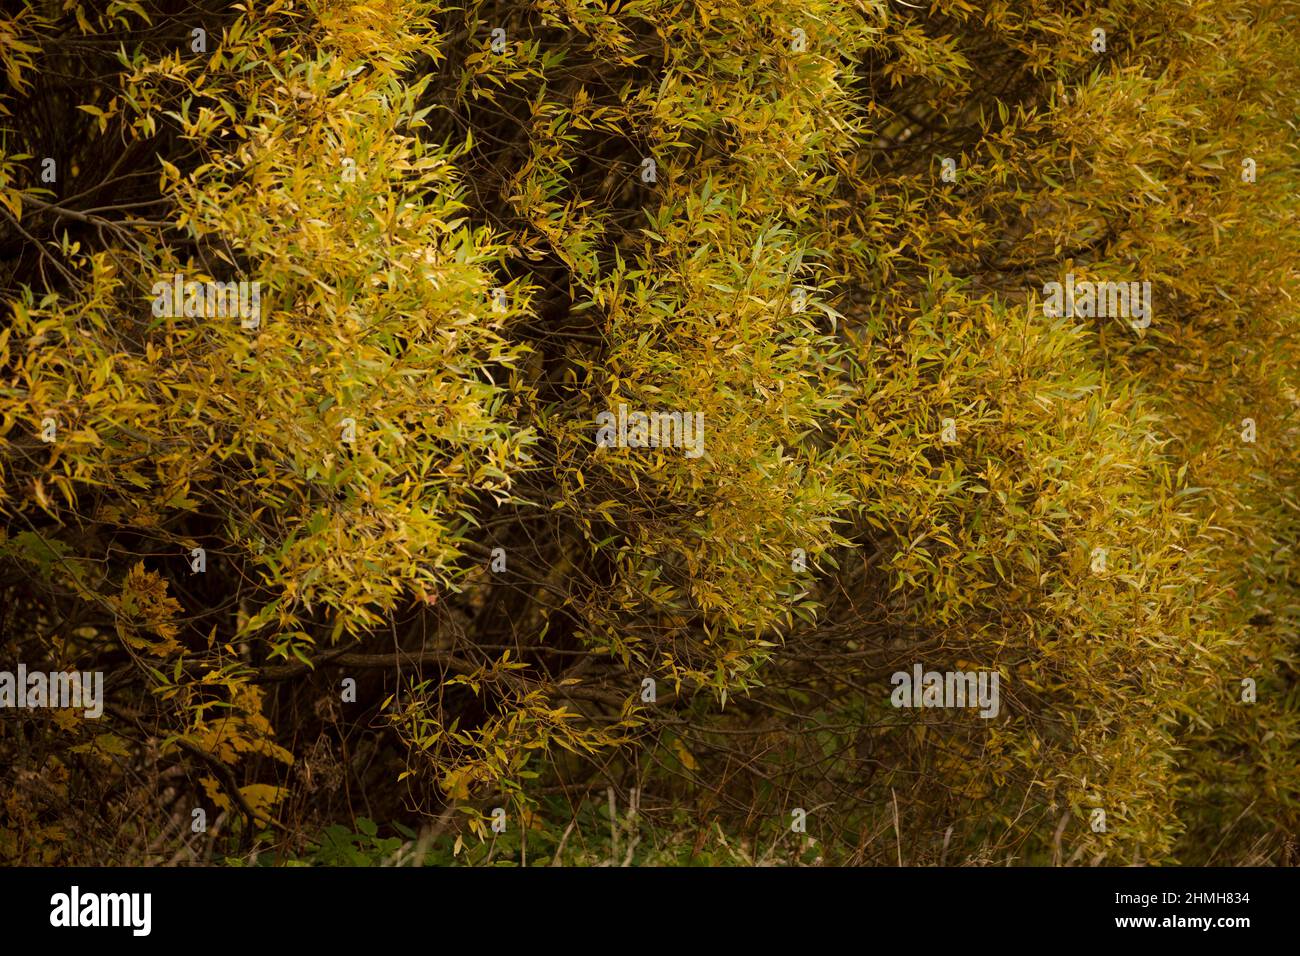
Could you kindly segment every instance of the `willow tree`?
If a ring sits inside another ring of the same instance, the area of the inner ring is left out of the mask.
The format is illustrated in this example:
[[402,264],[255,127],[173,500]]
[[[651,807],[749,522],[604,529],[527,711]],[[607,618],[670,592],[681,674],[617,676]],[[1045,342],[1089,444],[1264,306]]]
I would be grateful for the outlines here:
[[[0,216],[8,320],[0,338],[5,664],[106,674],[103,716],[62,709],[5,715],[0,747],[16,783],[0,817],[0,857],[14,861],[185,861],[269,841],[292,855],[357,829],[356,809],[398,827],[438,814],[458,856],[484,836],[522,858],[521,832],[558,853],[570,810],[594,792],[663,825],[642,855],[723,836],[735,860],[1116,862],[1281,861],[1296,821],[1295,558],[1296,61],[1295,6],[1226,2],[992,3],[477,2],[27,3],[0,21],[4,73]],[[896,707],[891,680],[916,668],[999,675],[997,716],[966,709]],[[1075,301],[1079,283],[1113,283],[1106,306]]]

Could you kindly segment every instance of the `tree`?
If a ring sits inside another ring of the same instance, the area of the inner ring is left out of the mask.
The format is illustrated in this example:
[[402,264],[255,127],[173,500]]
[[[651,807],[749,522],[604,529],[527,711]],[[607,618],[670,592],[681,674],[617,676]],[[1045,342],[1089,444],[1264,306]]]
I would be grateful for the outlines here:
[[[798,808],[830,861],[1281,862],[1296,823],[1295,468],[1295,39],[1288,4],[1130,2],[989,4],[564,2],[184,4],[180,2],[27,3],[0,22],[5,87],[0,203],[9,322],[0,337],[5,657],[35,668],[106,673],[104,716],[27,712],[5,723],[0,748],[20,781],[0,818],[0,859],[181,860],[270,839],[292,852],[352,821],[351,793],[387,822],[462,809],[467,838],[489,836],[494,807],[546,830],[554,792],[654,792],[640,810],[707,828],[717,819],[747,846],[784,833]],[[893,706],[891,679],[916,667],[999,675],[1000,712]],[[1108,297],[1051,309],[1051,284],[1110,283]],[[188,825],[196,808],[215,814],[206,836]]]

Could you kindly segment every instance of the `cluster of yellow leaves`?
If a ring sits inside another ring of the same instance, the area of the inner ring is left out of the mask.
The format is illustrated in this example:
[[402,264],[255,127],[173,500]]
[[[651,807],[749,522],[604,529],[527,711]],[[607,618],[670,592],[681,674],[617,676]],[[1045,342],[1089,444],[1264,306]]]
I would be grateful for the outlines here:
[[[703,688],[723,704],[764,681],[768,664],[838,632],[844,660],[927,653],[1003,672],[1006,720],[938,725],[863,694],[865,676],[830,668],[794,693],[871,730],[896,774],[941,772],[952,793],[921,793],[906,816],[920,829],[969,818],[968,844],[995,838],[1023,853],[1091,860],[1174,859],[1183,833],[1213,831],[1216,805],[1259,777],[1273,813],[1293,820],[1295,771],[1284,758],[1300,735],[1285,673],[1295,665],[1291,580],[1296,397],[1295,280],[1294,138],[1290,20],[1244,1],[945,4],[943,12],[876,2],[489,0],[273,0],[241,7],[212,31],[208,52],[123,46],[116,90],[97,85],[78,106],[91,136],[180,143],[153,167],[169,221],[89,220],[101,242],[85,250],[64,231],[39,254],[59,258],[58,289],[16,289],[0,339],[0,511],[15,524],[0,553],[112,617],[184,742],[229,768],[255,753],[288,765],[239,641],[269,658],[308,660],[317,646],[393,631],[403,605],[481,587],[484,543],[509,523],[500,503],[550,519],[564,554],[547,573],[545,604],[514,624],[540,645],[560,618],[612,678],[592,694],[620,717],[591,727],[563,700],[567,686],[519,660],[451,657],[441,678],[407,686],[387,714],[413,758],[402,776],[459,803],[501,789],[522,800],[533,759],[560,749],[589,756],[628,740],[647,717],[630,690],[648,673],[685,697]],[[1158,312],[1151,328],[1043,317],[1037,287],[1064,274],[1154,283]],[[704,415],[704,449],[592,449],[594,416],[619,407]],[[150,287],[173,276],[261,283],[262,321],[152,313]],[[31,86],[52,23],[30,10],[0,19],[0,66],[18,94]],[[216,609],[180,602],[160,569],[202,544],[239,594]],[[29,153],[0,153],[0,206],[15,226],[47,214],[54,192],[30,185]],[[151,20],[144,5],[118,1],[101,12],[68,6],[82,34]],[[1246,721],[1226,689],[1257,671],[1272,697]],[[149,542],[155,564],[97,562],[117,534]],[[692,776],[707,777],[709,754],[676,735],[665,743]],[[240,789],[258,817],[285,797],[278,783]],[[1110,833],[1055,822],[1108,806]],[[1250,413],[1268,438],[1244,449],[1231,429]],[[469,690],[475,718],[443,710],[447,692]],[[1112,34],[1112,54],[1100,59],[1088,41],[1099,24]],[[1264,172],[1248,187],[1236,175],[1246,155]],[[959,180],[943,184],[935,165],[951,153]],[[207,796],[228,809],[225,781],[209,777]],[[1221,756],[1250,752],[1240,772]]]

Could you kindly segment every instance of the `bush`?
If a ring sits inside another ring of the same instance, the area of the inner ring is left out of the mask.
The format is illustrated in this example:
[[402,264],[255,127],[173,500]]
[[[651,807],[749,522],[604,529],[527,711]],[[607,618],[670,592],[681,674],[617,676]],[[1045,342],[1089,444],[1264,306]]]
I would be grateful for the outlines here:
[[[264,853],[322,863],[383,858],[438,834],[434,862],[623,862],[603,827],[631,811],[656,833],[629,862],[943,863],[1287,863],[1297,822],[1296,504],[1297,54],[1293,11],[1236,0],[889,5],[867,2],[666,3],[283,0],[253,5],[30,0],[0,20],[4,74],[0,209],[8,322],[0,337],[0,489],[4,667],[104,673],[104,712],[14,710],[0,724],[0,754],[15,783],[0,810],[0,861],[180,863]],[[892,675],[914,669],[997,672],[1000,713],[892,706]],[[1150,321],[1049,308],[1051,282],[1150,283]],[[601,447],[641,411],[676,414],[659,447]]]

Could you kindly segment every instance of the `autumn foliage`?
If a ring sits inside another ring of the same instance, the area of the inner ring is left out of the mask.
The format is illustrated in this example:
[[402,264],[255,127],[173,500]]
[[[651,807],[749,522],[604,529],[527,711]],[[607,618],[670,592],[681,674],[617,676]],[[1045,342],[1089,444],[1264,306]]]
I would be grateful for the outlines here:
[[[371,862],[397,854],[407,861],[843,863],[1294,863],[1300,812],[1298,391],[1300,8],[1294,1],[636,0],[242,0],[24,0],[0,18],[0,516],[0,667],[104,672],[104,712],[0,710],[0,863]],[[1001,712],[893,707],[890,677],[913,667],[999,673]],[[672,448],[598,447],[596,417],[622,407],[703,415],[703,455]],[[1149,281],[1152,321],[1044,310],[1045,284]],[[192,283],[259,283],[257,320],[157,297],[179,275]]]

